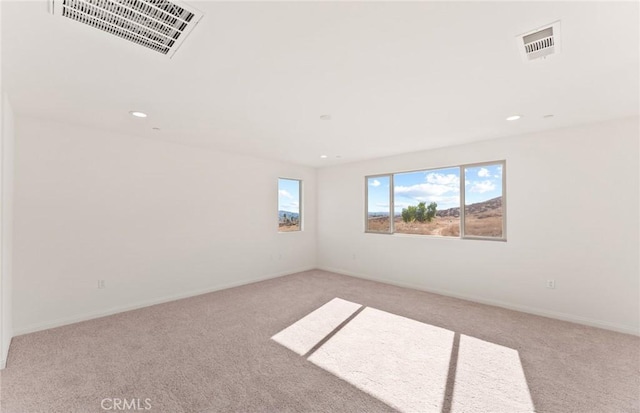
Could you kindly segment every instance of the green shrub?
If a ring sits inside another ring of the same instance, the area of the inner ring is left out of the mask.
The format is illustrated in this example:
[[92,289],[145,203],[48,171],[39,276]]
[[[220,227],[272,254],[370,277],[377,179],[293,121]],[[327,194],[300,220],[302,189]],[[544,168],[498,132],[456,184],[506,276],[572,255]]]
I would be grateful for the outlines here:
[[402,210],[402,218],[404,222],[411,222],[415,221],[422,222],[431,222],[434,217],[435,217],[437,209],[437,203],[431,202],[427,207],[425,202],[421,202],[416,206],[409,206]]
[[402,217],[404,222],[412,222],[416,220],[416,207],[414,206],[407,206],[409,207],[403,209],[402,212]]
[[437,203],[433,202],[431,202],[427,208],[426,215],[426,220],[429,222],[431,222],[434,217],[436,216],[437,208]]

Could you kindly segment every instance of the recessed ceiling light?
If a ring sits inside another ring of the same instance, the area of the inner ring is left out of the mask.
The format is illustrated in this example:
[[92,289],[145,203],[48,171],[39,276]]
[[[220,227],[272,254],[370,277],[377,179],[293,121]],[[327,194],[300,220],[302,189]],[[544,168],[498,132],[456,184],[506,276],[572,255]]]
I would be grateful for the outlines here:
[[321,160],[322,159],[325,159],[329,157],[326,155],[320,155]]
[[548,114],[543,116],[545,119],[552,118],[555,116],[552,114]]
[[147,114],[143,112],[137,111],[132,111],[130,112],[129,112],[132,116],[140,118],[146,118],[147,116]]
[[320,118],[322,120],[331,120],[331,115],[325,114],[326,115],[321,115]]
[[343,157],[340,155],[336,155],[337,160],[338,159],[341,159]]
[[513,115],[506,118],[507,121],[512,121],[517,120],[521,118],[521,115]]
[[153,127],[152,130],[156,131],[160,131],[161,129],[158,127]]

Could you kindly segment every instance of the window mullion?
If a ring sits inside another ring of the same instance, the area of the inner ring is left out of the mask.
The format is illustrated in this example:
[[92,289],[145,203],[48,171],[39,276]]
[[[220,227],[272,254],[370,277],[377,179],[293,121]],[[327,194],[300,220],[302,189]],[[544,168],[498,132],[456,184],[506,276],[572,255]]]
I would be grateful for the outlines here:
[[459,167],[460,185],[460,194],[459,198],[460,202],[460,232],[459,237],[464,239],[465,229],[465,196],[466,184],[465,186],[466,178],[464,165]]
[[390,196],[389,194],[390,202],[390,232],[392,235],[395,231],[395,215],[394,194],[394,177],[392,173],[390,176],[389,174],[390,186]]

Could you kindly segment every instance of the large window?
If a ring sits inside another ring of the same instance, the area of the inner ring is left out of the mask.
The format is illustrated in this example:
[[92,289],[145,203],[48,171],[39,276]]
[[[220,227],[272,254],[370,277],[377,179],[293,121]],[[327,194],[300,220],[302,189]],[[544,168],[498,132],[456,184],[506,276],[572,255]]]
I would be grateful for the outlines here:
[[366,231],[372,233],[429,235],[434,236],[505,240],[505,164],[505,160],[486,163],[372,176],[366,177]]
[[279,232],[287,232],[300,231],[302,227],[301,200],[301,192],[302,183],[300,180],[279,178],[278,183],[278,212]]

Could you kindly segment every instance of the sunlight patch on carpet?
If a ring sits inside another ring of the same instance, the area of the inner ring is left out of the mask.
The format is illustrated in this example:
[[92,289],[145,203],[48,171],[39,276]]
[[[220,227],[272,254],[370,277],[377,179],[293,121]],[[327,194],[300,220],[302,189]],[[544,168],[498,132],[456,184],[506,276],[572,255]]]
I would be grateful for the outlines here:
[[335,298],[290,326],[273,336],[272,339],[280,344],[301,355],[306,354],[317,344],[334,330],[360,308],[360,304],[355,303],[338,298]]
[[454,335],[451,331],[371,308],[366,308],[338,332],[312,355],[308,360],[395,408],[403,412],[440,411],[447,380],[451,351]]
[[461,334],[451,412],[531,412],[535,411],[518,352],[513,349]]
[[518,351],[510,348],[397,315],[336,298],[272,337],[272,339],[301,355],[311,362],[401,412],[411,413],[418,412],[454,413],[483,412],[526,413],[535,411]]

